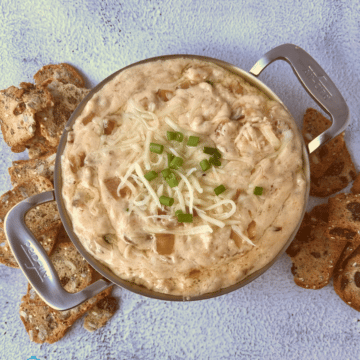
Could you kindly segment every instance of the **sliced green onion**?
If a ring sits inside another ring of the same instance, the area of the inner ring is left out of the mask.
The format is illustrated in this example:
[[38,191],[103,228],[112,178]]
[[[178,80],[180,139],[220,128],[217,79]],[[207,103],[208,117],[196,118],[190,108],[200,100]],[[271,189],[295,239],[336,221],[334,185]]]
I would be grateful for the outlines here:
[[220,160],[214,156],[213,156],[209,159],[209,163],[215,166],[220,166],[221,164]]
[[204,148],[203,152],[207,154],[215,156],[217,158],[221,158],[221,154],[219,150],[216,148],[208,147],[204,147]]
[[157,176],[158,178],[158,173],[155,172],[155,171],[151,171],[145,174],[144,175],[145,178],[149,181],[150,181],[156,178]]
[[168,168],[167,168],[163,170],[162,169],[161,173],[165,179],[171,174],[171,170]]
[[203,171],[208,171],[206,170],[210,169],[211,166],[208,160],[206,159],[202,160],[200,163],[200,167],[201,167]]
[[166,181],[171,188],[176,187],[178,185],[178,181],[174,173],[172,173],[167,177],[165,179]]
[[168,153],[167,155],[168,163],[168,167],[169,165],[175,156],[176,155],[170,154],[172,153]]
[[175,211],[175,215],[178,216],[179,214],[183,214],[183,212],[180,208],[179,210]]
[[204,81],[206,82],[213,86],[213,82],[209,80]]
[[167,206],[172,206],[174,202],[174,198],[167,197],[165,196],[161,196],[159,199],[160,203]]
[[172,140],[176,140],[176,134],[175,132],[167,131],[167,139],[171,141]]
[[162,154],[164,146],[160,144],[152,143],[150,143],[150,151],[154,153],[161,154]]
[[177,169],[182,165],[184,160],[182,158],[178,157],[174,157],[169,165],[169,167],[173,169]]
[[193,215],[191,214],[178,214],[177,216],[178,222],[183,222],[192,223],[193,221]]
[[176,136],[175,140],[179,142],[182,142],[184,138],[184,135],[180,132],[176,132]]
[[187,143],[187,146],[195,147],[197,146],[199,141],[199,137],[194,136],[190,136]]
[[214,191],[217,196],[225,191],[226,189],[224,185],[220,185],[214,189]]
[[254,190],[254,194],[257,195],[262,195],[263,191],[263,188],[261,187],[255,187]]

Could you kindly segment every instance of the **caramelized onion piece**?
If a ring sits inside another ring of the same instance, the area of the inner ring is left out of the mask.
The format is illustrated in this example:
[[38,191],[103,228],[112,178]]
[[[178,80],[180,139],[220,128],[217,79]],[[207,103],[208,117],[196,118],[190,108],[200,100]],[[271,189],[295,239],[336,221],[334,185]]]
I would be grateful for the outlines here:
[[104,133],[105,135],[109,135],[112,134],[113,131],[115,127],[116,123],[114,120],[107,120],[104,124]]
[[156,250],[159,255],[169,255],[173,252],[174,244],[174,240],[175,238],[173,234],[156,234]]
[[253,219],[253,222],[252,220],[248,226],[247,231],[249,239],[252,240],[256,237],[256,223]]

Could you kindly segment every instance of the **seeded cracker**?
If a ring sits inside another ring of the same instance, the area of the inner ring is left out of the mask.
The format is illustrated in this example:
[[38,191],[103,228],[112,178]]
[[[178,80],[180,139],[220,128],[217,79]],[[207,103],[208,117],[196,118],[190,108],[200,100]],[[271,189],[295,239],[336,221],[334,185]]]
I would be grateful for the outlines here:
[[354,194],[360,194],[360,174],[358,174],[353,183],[353,185],[351,189],[351,192]]
[[75,68],[68,64],[64,63],[61,63],[56,65],[54,64],[47,65],[41,68],[34,76],[35,83],[38,85],[42,84],[45,81],[51,78],[66,84],[72,84],[80,88],[84,88],[85,84],[84,80],[80,74]]
[[360,195],[348,194],[342,193],[330,198],[329,199],[329,221],[327,233],[331,238],[337,237],[346,242],[351,241],[360,241]]
[[[344,146],[344,132],[327,143],[310,155],[311,174],[317,178],[321,177],[334,161],[334,156],[337,156]],[[306,144],[308,144],[315,138],[332,125],[331,121],[326,118],[319,112],[312,108],[308,108],[303,119],[303,128],[302,133]]]
[[42,157],[37,159],[23,160],[13,161],[12,166],[13,167],[7,168],[10,175],[12,185],[15,186],[20,183],[28,181],[31,181],[32,178],[40,175],[41,176],[45,177],[51,181],[53,181],[56,153],[51,155]]
[[[0,263],[13,267],[18,267],[18,266],[7,242],[4,230],[4,220],[7,213],[13,206],[30,196],[53,189],[51,181],[43,177],[39,176],[33,178],[32,182],[25,182],[20,184],[0,197]],[[48,253],[50,253],[55,243],[56,236],[60,225],[60,219],[55,202],[50,202],[38,206],[32,209],[26,214],[25,221],[30,230],[45,248]]]
[[50,92],[45,88],[38,88],[34,85],[29,83],[21,83],[19,88],[12,86],[7,89],[0,91],[0,117],[1,129],[6,143],[11,147],[13,152],[21,152],[25,150],[25,143],[34,137],[37,126],[35,118],[36,113],[48,107],[52,106],[52,98]]
[[328,213],[328,205],[324,204],[314,207],[310,214],[306,214],[298,232],[294,240],[289,247],[286,252],[290,256],[293,263],[291,270],[294,276],[294,282],[300,287],[312,289],[320,289],[328,284],[332,276],[336,262],[340,256],[345,245],[342,241],[338,241],[337,239],[331,240],[326,236]]
[[[112,287],[105,290],[95,297],[72,309],[65,311],[58,311],[51,308],[44,302],[40,298],[32,288],[28,284],[28,290],[26,295],[22,298],[22,302],[20,306],[20,317],[31,340],[37,343],[53,343],[62,338],[75,321],[88,311],[94,307],[98,302],[111,294]],[[61,242],[55,249],[50,258],[59,276],[60,280],[66,291],[73,293],[77,292],[83,289],[94,281],[94,271],[82,256],[77,251],[75,247],[72,243]]]
[[341,265],[334,274],[334,287],[335,291],[340,297],[344,302],[356,310],[360,312],[360,246],[354,251],[342,262]]
[[95,305],[93,309],[90,310],[84,319],[84,328],[90,332],[92,332],[104,326],[111,317],[113,316],[117,309],[118,305],[118,301],[115,297],[107,296],[101,300]]
[[83,99],[90,91],[90,90],[83,88],[79,88],[72,84],[65,84],[59,81],[51,79],[44,81],[41,86],[48,90],[52,95],[54,102],[54,106],[46,109],[38,113],[36,119],[39,123],[41,136],[45,138],[52,147],[57,147],[62,133],[65,127],[66,122],[68,121],[72,113]]

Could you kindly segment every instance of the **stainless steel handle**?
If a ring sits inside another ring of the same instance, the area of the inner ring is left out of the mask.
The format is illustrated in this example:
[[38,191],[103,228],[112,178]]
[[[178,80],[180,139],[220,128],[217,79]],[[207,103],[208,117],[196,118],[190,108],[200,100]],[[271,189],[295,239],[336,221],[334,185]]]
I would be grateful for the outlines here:
[[69,293],[62,287],[58,276],[54,267],[45,251],[25,224],[25,214],[32,208],[40,204],[55,200],[55,196],[54,191],[48,191],[31,197],[20,202],[9,211],[5,219],[5,231],[9,244],[18,263],[31,285],[42,299],[51,307],[58,310],[68,310],[78,305],[91,298],[112,285],[112,283],[102,279],[97,281],[81,291],[77,293]]
[[295,74],[298,78],[305,89],[324,111],[329,114],[332,120],[332,126],[314,139],[308,145],[309,154],[331,139],[343,132],[349,122],[349,109],[344,99],[334,84],[329,77],[316,61],[306,52],[301,48],[292,44],[283,44],[269,51],[251,68],[250,73],[257,76],[272,62],[279,59],[287,61],[291,66]]

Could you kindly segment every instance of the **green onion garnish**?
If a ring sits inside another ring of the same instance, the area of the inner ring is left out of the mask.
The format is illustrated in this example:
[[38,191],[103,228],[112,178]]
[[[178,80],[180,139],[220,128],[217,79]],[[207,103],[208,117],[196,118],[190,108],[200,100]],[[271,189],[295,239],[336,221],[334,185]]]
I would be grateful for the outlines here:
[[194,136],[190,136],[187,143],[187,146],[195,147],[197,146],[199,141],[199,137]]
[[167,177],[165,179],[166,181],[171,188],[176,187],[178,185],[178,181],[174,173],[172,173]]
[[172,153],[168,153],[167,155],[168,163],[168,167],[169,165],[175,156],[176,155],[170,154]]
[[176,132],[176,136],[175,140],[179,142],[182,142],[184,138],[184,135],[180,132]]
[[254,194],[257,195],[262,195],[263,191],[263,188],[261,187],[255,187],[254,190]]
[[204,147],[204,148],[203,152],[207,154],[215,156],[217,158],[221,158],[221,154],[217,148],[208,147]]
[[193,221],[193,215],[191,214],[185,214],[181,213],[183,214],[178,214],[177,216],[178,222],[183,222],[192,223]]
[[183,214],[183,212],[180,208],[179,210],[175,211],[175,215],[178,216],[179,214]]
[[174,157],[169,165],[169,167],[173,169],[177,169],[182,165],[184,160],[182,158],[178,157]]
[[158,178],[158,173],[155,172],[155,171],[151,171],[147,173],[143,176],[149,181],[150,181],[156,178],[157,176]]
[[160,203],[167,206],[172,206],[174,202],[174,198],[167,197],[165,196],[161,196],[159,199]]
[[209,163],[215,166],[220,166],[221,164],[220,160],[214,156],[213,156],[209,159]]
[[210,169],[211,166],[208,160],[206,159],[202,160],[200,163],[200,167],[201,167],[203,171],[208,171],[206,170]]
[[154,143],[150,143],[150,151],[154,153],[161,154],[162,154],[164,146],[159,144]]
[[209,80],[204,81],[206,82],[213,86],[213,82]]
[[220,185],[214,189],[215,194],[218,195],[224,192],[226,189],[224,185]]
[[175,140],[176,138],[176,134],[175,132],[167,131],[167,139],[171,141],[171,140]]
[[168,168],[167,168],[163,170],[162,169],[161,173],[165,179],[171,174],[171,170]]

